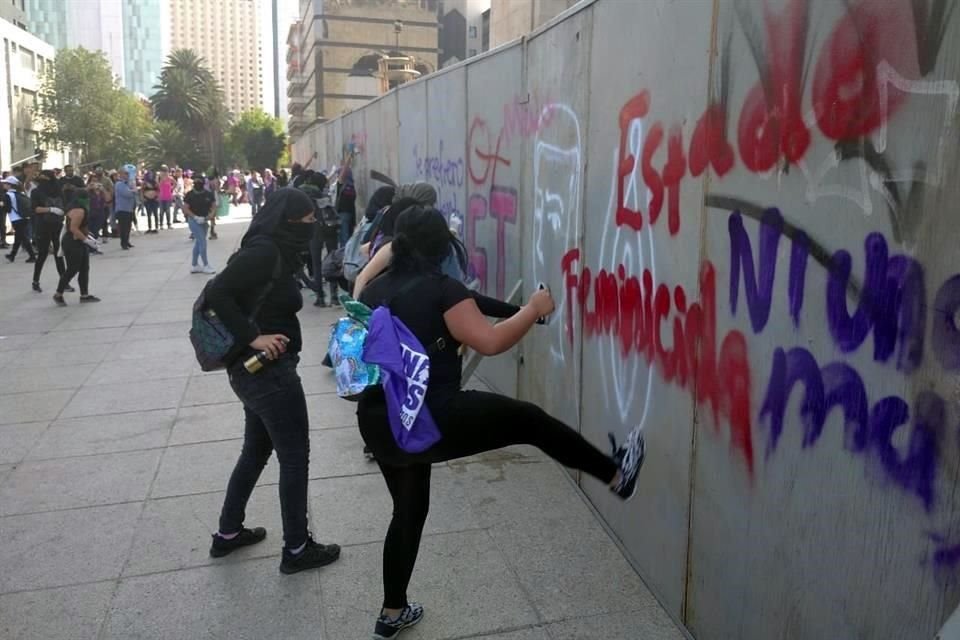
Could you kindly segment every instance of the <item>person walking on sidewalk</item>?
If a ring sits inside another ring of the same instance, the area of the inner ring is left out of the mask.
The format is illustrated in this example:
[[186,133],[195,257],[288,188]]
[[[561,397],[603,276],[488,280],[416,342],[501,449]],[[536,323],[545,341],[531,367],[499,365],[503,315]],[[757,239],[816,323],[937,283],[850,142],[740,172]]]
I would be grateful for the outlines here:
[[5,256],[8,261],[13,263],[19,250],[22,246],[29,256],[26,262],[31,263],[36,261],[35,254],[27,233],[27,227],[32,211],[30,201],[19,189],[21,182],[14,176],[9,176],[0,182],[4,191],[4,195],[7,200],[7,216],[14,231],[14,240],[11,252]]
[[101,182],[95,177],[91,177],[86,186],[88,197],[89,206],[88,225],[90,234],[96,239],[102,242],[106,242],[106,233],[101,234],[106,224],[109,214],[109,206],[106,193]]
[[160,204],[159,199],[159,189],[152,171],[148,171],[144,174],[141,184],[140,192],[147,219],[148,227],[147,234],[157,234],[161,227]]
[[251,216],[255,217],[259,211],[262,203],[263,193],[264,186],[260,175],[257,171],[252,170],[246,180],[246,187],[247,199],[251,206]]
[[[267,536],[264,528],[244,528],[245,506],[272,451],[276,450],[280,466],[279,489],[284,541],[280,571],[289,574],[330,564],[340,556],[339,545],[315,543],[308,529],[307,497],[309,453],[309,422],[304,390],[296,370],[303,341],[297,314],[304,304],[294,274],[302,268],[301,257],[313,235],[314,204],[306,194],[294,189],[280,189],[269,199],[241,241],[240,249],[210,286],[207,295],[210,306],[240,345],[250,345],[228,368],[229,383],[244,406],[245,432],[241,453],[228,484],[217,533],[213,537],[210,556],[223,557],[238,548],[260,542]],[[260,352],[268,361],[258,373],[250,373],[243,364],[245,359]]]
[[64,215],[62,189],[59,181],[52,170],[44,170],[37,177],[38,183],[30,198],[33,211],[33,222],[34,236],[37,252],[37,258],[33,273],[32,288],[37,293],[41,293],[40,279],[46,260],[52,248],[57,272],[61,277],[65,270],[64,260],[59,254]]
[[96,248],[96,241],[88,237],[88,205],[83,190],[72,189],[69,193],[74,194],[67,208],[66,217],[66,231],[63,237],[63,252],[66,259],[66,268],[60,277],[58,286],[53,298],[57,305],[63,307],[67,304],[63,297],[64,291],[73,291],[69,284],[73,277],[77,276],[80,289],[80,303],[99,303],[99,298],[89,293],[89,284],[90,248]]
[[185,189],[184,174],[182,169],[178,167],[174,171],[173,209],[173,224],[180,223],[179,214],[183,208]]
[[119,227],[121,246],[124,251],[134,247],[130,242],[130,236],[136,204],[136,190],[129,185],[130,175],[124,168],[118,171],[117,181],[114,187],[114,198],[117,224]]
[[94,172],[91,180],[100,184],[102,188],[102,193],[105,203],[105,216],[100,236],[102,244],[108,244],[108,236],[111,236],[115,225],[114,195],[115,191],[114,182],[110,175],[106,174],[102,165],[97,164],[94,168]]
[[[384,599],[372,638],[383,640],[395,638],[400,631],[421,621],[424,607],[407,600],[407,589],[416,561],[429,503],[431,464],[518,444],[533,444],[562,465],[580,470],[605,483],[620,499],[632,498],[645,451],[642,435],[638,428],[608,457],[578,433],[537,406],[494,393],[461,390],[461,359],[457,353],[461,343],[485,355],[504,353],[518,343],[539,319],[554,312],[555,304],[548,290],[534,292],[528,304],[500,324],[492,325],[483,317],[496,311],[490,299],[471,292],[459,281],[441,274],[440,267],[449,254],[452,234],[441,212],[432,208],[411,207],[399,216],[392,244],[394,256],[389,271],[366,285],[360,300],[372,308],[406,288],[388,303],[392,313],[408,327],[430,354],[425,404],[440,431],[441,440],[420,454],[409,454],[399,448],[392,433],[384,388],[377,386],[366,389],[359,401],[357,414],[361,435],[373,452],[393,500],[393,515],[384,541],[383,568]],[[368,338],[365,353],[377,348]]]
[[[217,271],[210,266],[207,255],[207,232],[208,222],[212,216],[215,202],[215,197],[213,193],[205,189],[205,179],[201,174],[194,176],[193,189],[186,194],[184,202],[184,211],[194,241],[191,273],[199,273],[212,274]],[[202,259],[203,266],[199,265]]]
[[159,209],[158,228],[162,228],[165,218],[167,230],[172,229],[171,210],[173,201],[174,185],[174,181],[166,165],[161,165],[157,179]]

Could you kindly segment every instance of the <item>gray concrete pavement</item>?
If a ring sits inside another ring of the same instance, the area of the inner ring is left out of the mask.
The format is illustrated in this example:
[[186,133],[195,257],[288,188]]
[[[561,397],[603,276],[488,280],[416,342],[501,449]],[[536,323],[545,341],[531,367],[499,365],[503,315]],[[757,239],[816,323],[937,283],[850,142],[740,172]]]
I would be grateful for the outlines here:
[[[56,308],[50,299],[57,278],[51,261],[44,272],[42,296],[30,291],[30,265],[0,263],[0,637],[5,640],[260,639],[350,640],[369,637],[380,596],[380,557],[390,510],[389,496],[375,466],[364,460],[351,404],[336,398],[331,374],[320,365],[327,329],[337,314],[307,305],[302,314],[306,346],[301,369],[311,414],[310,500],[316,537],[344,545],[341,561],[318,571],[283,577],[277,569],[281,544],[276,461],[271,459],[248,508],[248,524],[268,527],[268,540],[215,562],[206,554],[227,479],[240,447],[243,414],[222,373],[203,374],[196,365],[186,336],[190,307],[207,277],[190,274],[186,229],[133,238],[134,250],[124,253],[115,240],[92,262],[91,289],[104,302],[83,307],[68,293],[68,308]],[[427,606],[425,622],[402,636],[405,640],[480,638],[504,640],[657,640],[683,637],[626,562],[557,465],[532,448],[515,448],[435,467],[431,511],[410,594]],[[209,244],[212,263],[222,265],[247,225],[241,221],[219,226],[220,239]]]

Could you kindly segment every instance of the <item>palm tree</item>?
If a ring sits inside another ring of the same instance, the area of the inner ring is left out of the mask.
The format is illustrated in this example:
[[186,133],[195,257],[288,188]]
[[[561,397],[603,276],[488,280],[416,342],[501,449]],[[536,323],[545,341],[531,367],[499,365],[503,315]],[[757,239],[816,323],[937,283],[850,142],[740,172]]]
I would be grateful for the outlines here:
[[161,164],[191,166],[200,166],[198,163],[203,161],[200,151],[195,143],[183,130],[177,123],[169,120],[158,120],[144,142],[144,154],[149,163],[154,166]]
[[210,159],[216,164],[220,161],[223,133],[230,123],[230,115],[225,106],[222,88],[201,57],[189,49],[178,49],[170,54],[161,72],[159,83],[154,86],[155,92],[151,99],[155,116],[159,119],[174,122],[191,135],[194,140],[202,140]]

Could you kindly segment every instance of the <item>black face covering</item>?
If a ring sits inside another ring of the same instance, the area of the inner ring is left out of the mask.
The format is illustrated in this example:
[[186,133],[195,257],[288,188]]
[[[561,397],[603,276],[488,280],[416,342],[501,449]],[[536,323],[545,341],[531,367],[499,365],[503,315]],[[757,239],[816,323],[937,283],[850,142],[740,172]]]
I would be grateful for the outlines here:
[[295,188],[280,188],[270,195],[257,215],[251,222],[250,226],[241,243],[241,248],[260,237],[268,237],[277,244],[289,268],[294,271],[302,265],[301,253],[307,251],[314,232],[314,224],[292,222],[313,213],[315,204],[308,195]]

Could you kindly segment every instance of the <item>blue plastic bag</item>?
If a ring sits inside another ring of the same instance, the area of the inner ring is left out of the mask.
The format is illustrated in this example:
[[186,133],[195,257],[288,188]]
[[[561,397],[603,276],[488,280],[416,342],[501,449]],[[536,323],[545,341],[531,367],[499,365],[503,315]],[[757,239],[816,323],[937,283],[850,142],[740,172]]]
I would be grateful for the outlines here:
[[381,373],[379,365],[365,363],[362,356],[367,335],[371,310],[365,305],[346,296],[341,296],[341,300],[348,315],[338,320],[333,326],[328,346],[328,351],[336,377],[337,393],[339,397],[355,401],[367,387],[379,384],[381,380]]

